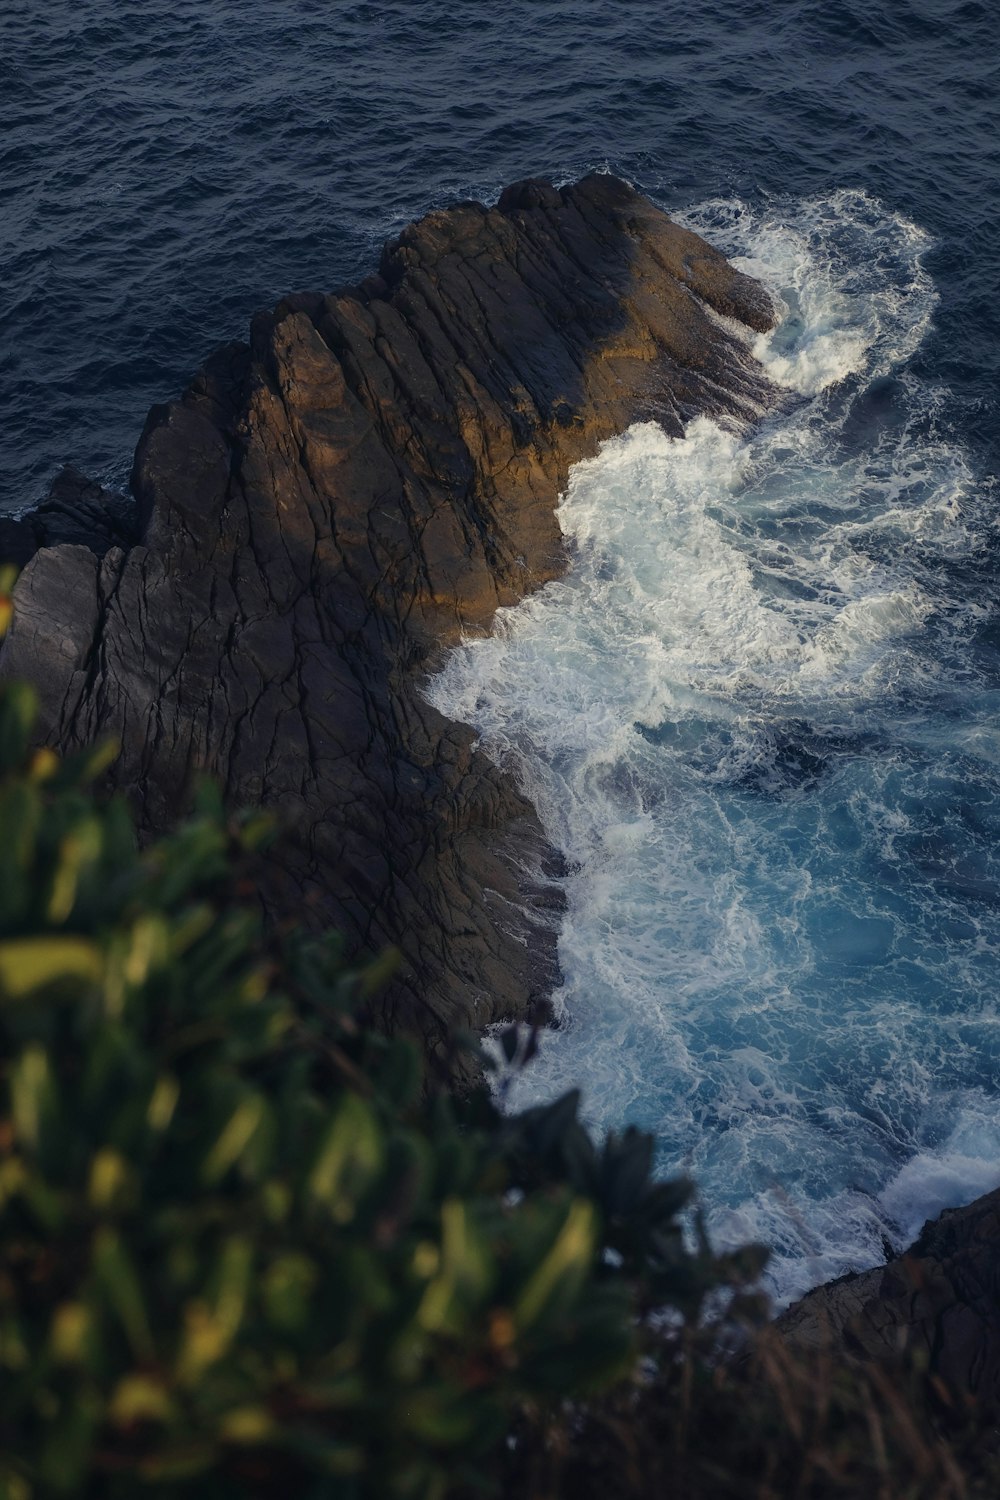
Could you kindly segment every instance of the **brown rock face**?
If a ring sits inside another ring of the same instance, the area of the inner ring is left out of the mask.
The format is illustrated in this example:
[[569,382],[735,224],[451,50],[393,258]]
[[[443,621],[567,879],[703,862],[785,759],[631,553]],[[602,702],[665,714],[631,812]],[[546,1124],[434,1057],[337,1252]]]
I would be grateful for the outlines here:
[[178,815],[195,772],[220,778],[230,803],[271,806],[285,827],[266,898],[279,909],[340,927],[359,948],[397,944],[404,961],[385,1003],[384,1023],[417,1028],[433,1051],[453,1024],[477,1025],[526,1010],[557,977],[550,855],[530,805],[475,749],[470,731],[445,721],[422,699],[418,685],[438,652],[466,631],[487,629],[494,611],[558,574],[565,564],[553,508],[570,466],[638,417],[654,417],[674,433],[699,412],[751,420],[773,394],[744,346],[715,314],[764,330],[774,316],[763,289],[617,179],[596,175],[560,191],[541,181],[516,185],[491,210],[473,202],[427,216],[385,249],[378,275],[338,295],[298,294],[253,319],[250,342],[218,351],[179,400],[151,411],[135,456],[136,540],[111,528],[96,542],[58,527],[35,532],[42,545],[22,573],[0,671],[36,682],[48,741],[66,748],[114,735],[123,747],[111,779],[130,794],[146,827],[157,829]]
[[924,1356],[927,1367],[961,1397],[972,1398],[984,1416],[1000,1414],[1000,1189],[961,1209],[947,1211],[927,1226],[910,1250],[880,1267],[820,1286],[791,1307],[777,1323],[789,1341],[805,1347],[834,1346],[879,1360],[916,1351]]

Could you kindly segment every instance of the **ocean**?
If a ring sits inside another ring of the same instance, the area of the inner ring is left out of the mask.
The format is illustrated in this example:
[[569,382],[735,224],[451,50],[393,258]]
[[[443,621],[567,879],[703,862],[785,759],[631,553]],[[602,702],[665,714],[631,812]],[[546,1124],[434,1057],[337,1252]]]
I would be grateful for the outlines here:
[[374,266],[382,240],[425,211],[536,174],[563,182],[595,168],[619,172],[766,282],[783,312],[779,328],[753,345],[787,399],[752,432],[699,421],[677,442],[649,423],[633,428],[574,471],[558,513],[572,560],[566,576],[499,618],[492,637],[460,646],[427,691],[525,784],[568,864],[558,1025],[512,1094],[527,1101],[579,1084],[588,1118],[601,1129],[632,1121],[656,1132],[661,1170],[691,1172],[719,1244],[760,1237],[774,1247],[769,1283],[781,1301],[820,1279],[876,1263],[934,1213],[1000,1184],[1000,643],[996,473],[1000,470],[1000,50],[992,7],[972,0],[687,3],[395,0],[395,4],[157,0],[7,0],[0,16],[0,410],[0,509],[17,512],[38,500],[63,462],[122,487],[147,408],[177,392],[207,353],[286,291],[356,280]]

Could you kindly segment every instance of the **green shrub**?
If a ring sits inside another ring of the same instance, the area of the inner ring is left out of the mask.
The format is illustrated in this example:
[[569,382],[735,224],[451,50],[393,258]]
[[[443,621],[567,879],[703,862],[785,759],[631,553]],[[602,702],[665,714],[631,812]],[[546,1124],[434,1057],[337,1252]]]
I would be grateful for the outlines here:
[[27,686],[0,687],[0,1342],[0,1493],[7,1496],[266,1495],[433,1498],[461,1485],[488,1492],[495,1451],[519,1407],[543,1411],[614,1383],[635,1367],[639,1315],[666,1305],[692,1315],[711,1286],[754,1276],[758,1255],[714,1260],[705,1245],[686,1251],[677,1222],[689,1186],[652,1180],[652,1141],[632,1130],[596,1146],[578,1122],[575,1095],[518,1116],[502,1116],[482,1088],[460,1101],[427,1092],[413,1044],[373,1033],[357,1019],[366,995],[385,978],[387,960],[352,969],[335,941],[267,929],[255,898],[254,865],[271,829],[261,816],[228,817],[210,789],[180,829],[140,853],[125,803],[96,799],[91,786],[109,758],[105,750],[63,761],[31,748],[34,702]]

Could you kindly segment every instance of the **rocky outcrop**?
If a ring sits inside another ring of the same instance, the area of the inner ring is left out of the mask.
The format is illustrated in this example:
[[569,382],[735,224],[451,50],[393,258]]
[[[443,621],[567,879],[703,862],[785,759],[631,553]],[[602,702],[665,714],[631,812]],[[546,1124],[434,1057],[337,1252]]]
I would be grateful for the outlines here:
[[138,540],[135,504],[131,499],[105,489],[71,467],[67,467],[56,478],[46,499],[27,515],[16,519],[0,515],[0,560],[23,566],[39,549],[64,543],[81,544],[101,556],[113,546],[128,547]]
[[654,417],[675,433],[698,412],[750,421],[773,394],[729,320],[765,330],[773,314],[762,288],[616,178],[597,174],[563,190],[535,181],[510,188],[493,209],[473,202],[428,215],[385,248],[378,274],[346,292],[295,294],[253,320],[250,339],[215,354],[180,399],[151,411],[134,459],[135,515],[66,530],[66,516],[28,521],[41,545],[20,576],[0,671],[32,679],[39,691],[46,739],[66,749],[113,735],[122,748],[111,779],[129,794],[149,829],[174,820],[197,772],[220,778],[230,803],[270,806],[283,825],[265,897],[277,911],[341,927],[358,948],[398,945],[403,961],[383,1004],[385,1025],[417,1027],[433,1054],[451,1028],[525,1012],[556,977],[551,858],[530,805],[476,749],[468,729],[444,721],[422,698],[419,684],[443,646],[488,627],[494,611],[561,572],[565,561],[553,508],[570,466],[638,417]]
[[781,1316],[777,1325],[790,1343],[809,1348],[831,1348],[880,1360],[916,1356],[917,1362],[944,1383],[963,1408],[971,1402],[985,1420],[1000,1418],[1000,1189],[962,1208],[948,1211],[926,1226],[917,1241],[903,1254],[865,1273],[849,1275],[813,1290]]

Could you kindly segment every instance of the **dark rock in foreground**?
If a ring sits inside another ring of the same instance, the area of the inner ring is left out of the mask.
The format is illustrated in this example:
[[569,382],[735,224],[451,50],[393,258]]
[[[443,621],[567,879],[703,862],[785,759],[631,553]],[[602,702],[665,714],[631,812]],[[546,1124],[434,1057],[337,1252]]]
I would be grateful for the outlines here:
[[[134,457],[135,539],[126,516],[81,529],[39,517],[26,523],[42,546],[22,572],[0,670],[37,684],[47,740],[67,750],[112,735],[122,746],[111,780],[129,793],[146,828],[162,828],[178,816],[196,772],[220,778],[230,804],[271,806],[285,825],[264,895],[277,912],[339,926],[360,949],[397,944],[404,961],[384,1004],[386,1025],[415,1027],[433,1053],[456,1023],[476,1026],[527,1010],[557,978],[551,857],[530,804],[475,748],[470,730],[443,720],[420,696],[419,683],[438,652],[565,567],[553,506],[571,465],[640,416],[655,417],[674,433],[699,412],[751,420],[773,394],[744,346],[715,314],[764,330],[774,315],[760,287],[614,177],[593,176],[560,191],[537,181],[510,188],[493,210],[471,203],[427,216],[385,249],[378,275],[338,295],[296,294],[253,320],[250,340],[216,353],[180,399],[152,410]],[[13,536],[22,557],[33,539]]]
[[907,1252],[867,1272],[845,1276],[810,1292],[778,1319],[778,1326],[789,1341],[804,1347],[840,1349],[878,1360],[913,1354],[958,1397],[971,1399],[984,1417],[1000,1414],[1000,1193],[1000,1189],[963,1208],[947,1211],[928,1225]]

